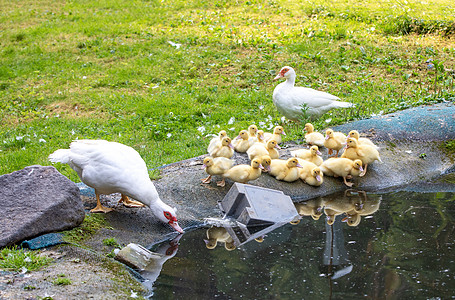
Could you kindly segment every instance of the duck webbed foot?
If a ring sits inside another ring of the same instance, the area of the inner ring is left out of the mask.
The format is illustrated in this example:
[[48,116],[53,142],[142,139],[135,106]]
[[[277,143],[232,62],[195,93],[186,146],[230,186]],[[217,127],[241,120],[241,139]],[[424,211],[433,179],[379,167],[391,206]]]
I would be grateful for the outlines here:
[[211,183],[211,177],[213,176],[210,175],[206,178],[201,179],[202,183],[206,183],[207,184]]
[[123,194],[122,195],[122,196],[118,203],[123,203],[124,206],[129,207],[143,207],[146,206],[142,203],[134,200],[130,200],[129,197]]
[[351,182],[347,182],[346,177],[343,177],[344,182],[346,186],[351,187],[353,186],[353,183]]
[[96,207],[90,210],[91,213],[107,213],[113,210],[112,208],[105,207],[101,205],[100,200],[99,194],[98,193],[94,193],[96,194],[97,203]]
[[217,186],[222,187],[226,186],[225,185],[225,179],[223,178],[222,180],[217,182]]

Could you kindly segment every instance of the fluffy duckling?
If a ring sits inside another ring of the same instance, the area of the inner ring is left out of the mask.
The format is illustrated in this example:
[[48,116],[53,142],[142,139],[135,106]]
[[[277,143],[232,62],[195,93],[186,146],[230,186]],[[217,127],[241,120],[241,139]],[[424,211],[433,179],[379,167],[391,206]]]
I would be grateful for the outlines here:
[[282,135],[286,135],[285,131],[284,133],[284,128],[281,126],[276,126],[274,129],[273,134],[266,132],[264,134],[265,140],[267,141],[271,139],[272,139],[276,140],[278,144],[281,144],[282,140],[281,134]]
[[300,179],[306,183],[313,186],[320,186],[323,182],[323,174],[319,167],[315,164],[311,162],[298,158],[299,163],[302,167],[303,168],[299,168],[300,175]]
[[[201,179],[203,183],[209,184],[211,181],[211,177],[214,175],[221,175],[223,174],[232,167],[234,162],[230,159],[223,157],[218,157],[214,158],[210,157],[206,157],[203,161],[203,168],[205,168],[205,170],[209,175],[207,178]],[[217,185],[221,187],[225,186],[225,179],[223,178],[222,180],[217,182]]]
[[212,227],[208,229],[207,230],[206,234],[207,236],[207,240],[204,240],[205,244],[208,249],[214,249],[217,245],[218,242],[224,243],[225,247],[226,250],[230,251],[235,249],[236,248],[234,244],[234,242],[232,238],[224,227]]
[[207,151],[209,153],[211,153],[216,145],[220,143],[224,137],[227,137],[227,133],[225,130],[221,130],[218,135],[217,137],[212,138],[208,146]]
[[359,144],[364,145],[369,145],[374,147],[377,149],[379,149],[379,147],[373,143],[370,139],[366,138],[362,138],[357,130],[351,130],[348,135],[348,138],[353,138],[357,140]]
[[236,182],[245,183],[257,179],[261,174],[261,169],[263,169],[260,158],[256,158],[251,161],[251,165],[247,165],[243,164],[235,166],[230,169],[223,174],[223,177],[228,178]]
[[265,145],[261,143],[256,143],[251,146],[247,151],[248,156],[251,160],[255,158],[256,157],[261,157],[265,155],[269,155],[272,159],[277,159],[279,158],[279,154],[278,150],[281,149],[276,141],[272,139],[272,140],[267,141],[267,144]]
[[316,145],[309,148],[311,149],[300,149],[295,151],[291,151],[291,155],[298,158],[311,162],[318,166],[322,165],[323,160],[321,156],[319,156],[323,154],[319,151],[319,149]]
[[359,144],[355,138],[348,138],[346,148],[344,152],[341,157],[348,158],[352,160],[359,159],[361,160],[364,167],[364,171],[359,176],[364,176],[367,170],[367,165],[377,160],[382,162],[381,158],[380,158],[378,150],[373,146],[368,145],[364,144]]
[[324,141],[325,141],[324,137],[321,133],[317,132],[314,131],[314,126],[310,123],[306,123],[304,129],[304,133],[306,130],[305,139],[307,144],[312,145],[316,145],[320,147],[324,146]]
[[233,156],[234,152],[234,147],[231,142],[231,139],[228,137],[224,137],[219,144],[216,145],[209,154],[213,157],[223,157],[230,158]]
[[254,144],[254,138],[250,138],[247,130],[241,130],[238,135],[233,142],[234,148],[235,151],[243,153],[247,151],[252,144]]
[[335,157],[338,157],[338,152],[342,149],[346,142],[346,135],[340,132],[335,132],[331,129],[327,129],[326,131],[326,135],[324,143],[324,146],[330,150],[328,152],[329,156],[332,155],[334,149],[336,152]]
[[278,159],[272,159],[270,167],[271,169],[269,173],[274,176],[275,176],[277,180],[281,180],[291,182],[298,180],[300,176],[299,168],[303,167],[299,163],[297,158],[293,157],[286,160]]
[[265,172],[269,172],[271,168],[270,169],[271,161],[271,157],[269,155],[265,155],[261,157],[261,163],[264,169],[261,171]]
[[316,198],[318,199],[313,199],[299,203],[295,203],[295,206],[300,216],[310,216],[315,220],[319,220],[319,219],[323,212],[324,204],[322,198]]
[[260,143],[264,144],[266,143],[265,139],[264,132],[263,130],[258,130],[257,133],[257,142]]
[[248,127],[248,134],[250,138],[257,138],[258,129],[256,125],[253,124]]
[[343,177],[343,180],[346,186],[352,187],[353,183],[346,181],[354,176],[359,176],[362,171],[363,173],[362,161],[358,159],[354,161],[346,158],[330,158],[322,163],[320,167],[321,171],[326,175],[330,176],[339,177],[337,176]]

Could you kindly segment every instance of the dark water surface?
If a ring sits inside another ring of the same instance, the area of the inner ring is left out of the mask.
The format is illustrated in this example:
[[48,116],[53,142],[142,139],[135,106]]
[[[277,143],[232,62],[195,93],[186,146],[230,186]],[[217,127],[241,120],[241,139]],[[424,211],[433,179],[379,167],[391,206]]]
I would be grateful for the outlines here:
[[[267,234],[262,242],[252,241],[229,252],[221,241],[214,249],[208,249],[205,242],[207,228],[185,233],[180,239],[178,248],[163,265],[161,272],[153,286],[153,299],[341,299],[347,297],[354,299],[455,299],[455,193],[423,193],[401,192],[386,194],[358,194],[354,192],[326,197],[297,205],[300,214],[305,214],[298,225],[286,224]],[[325,207],[325,211],[316,209],[317,206]]]

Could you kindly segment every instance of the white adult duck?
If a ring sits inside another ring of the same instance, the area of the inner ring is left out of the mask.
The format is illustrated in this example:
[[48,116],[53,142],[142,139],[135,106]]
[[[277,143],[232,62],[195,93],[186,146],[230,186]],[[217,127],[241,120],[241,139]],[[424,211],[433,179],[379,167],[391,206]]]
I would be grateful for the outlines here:
[[296,73],[292,67],[286,66],[285,65],[274,79],[284,78],[287,80],[279,84],[275,87],[273,94],[273,102],[279,112],[289,119],[295,121],[299,121],[304,116],[304,112],[301,110],[306,108],[306,115],[312,118],[316,118],[334,108],[345,108],[354,106],[352,103],[337,101],[339,98],[328,93],[304,87],[296,87],[295,84]]
[[87,185],[95,189],[95,193],[97,201],[97,206],[90,212],[110,212],[112,209],[101,206],[99,195],[102,194],[121,193],[122,200],[125,204],[129,203],[128,196],[137,200],[141,203],[149,207],[154,215],[161,221],[170,225],[177,231],[183,233],[182,229],[178,224],[176,216],[175,209],[164,203],[160,198],[152,181],[150,180],[146,164],[137,151],[130,147],[119,143],[102,140],[75,140],[70,145],[70,149],[60,149],[49,155],[50,162],[57,162],[69,164],[70,167],[77,172],[81,180]]

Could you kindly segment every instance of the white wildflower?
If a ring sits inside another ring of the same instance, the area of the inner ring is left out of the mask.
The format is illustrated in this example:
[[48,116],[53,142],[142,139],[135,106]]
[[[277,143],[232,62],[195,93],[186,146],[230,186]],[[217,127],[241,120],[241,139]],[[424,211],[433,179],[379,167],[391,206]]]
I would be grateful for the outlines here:
[[231,117],[228,122],[229,125],[233,124],[235,121],[235,117]]
[[46,140],[42,138],[40,138],[39,141],[41,143],[46,143]]
[[201,126],[196,129],[202,134],[205,132],[206,128],[203,126]]
[[179,49],[180,48],[182,44],[171,42],[173,41],[168,41],[169,44],[177,49]]

